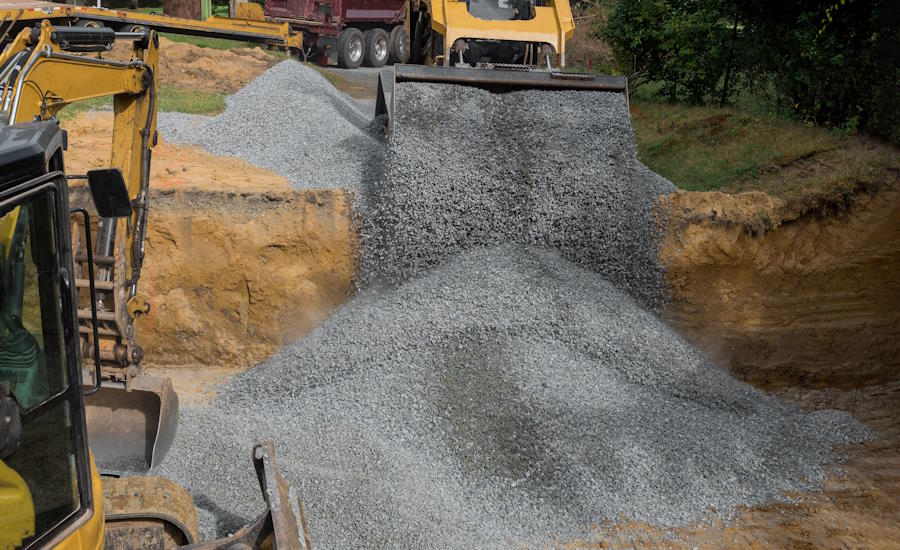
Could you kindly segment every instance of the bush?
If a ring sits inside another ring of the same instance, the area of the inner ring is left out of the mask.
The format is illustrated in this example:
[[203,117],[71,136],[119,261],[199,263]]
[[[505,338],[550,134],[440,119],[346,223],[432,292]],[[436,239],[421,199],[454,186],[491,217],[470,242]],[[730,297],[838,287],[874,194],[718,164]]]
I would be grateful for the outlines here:
[[661,92],[672,99],[696,103],[716,99],[724,103],[738,78],[751,84],[758,91],[773,89],[777,107],[786,107],[799,119],[848,131],[865,130],[900,145],[900,3],[895,0],[760,0],[743,2],[707,0],[613,0],[601,35],[611,44],[620,68],[629,76],[633,88],[652,80],[661,83]]
[[772,80],[780,103],[792,110],[796,117],[816,124],[848,129],[861,128],[900,144],[898,112],[900,83],[900,47],[897,42],[900,31],[900,5],[894,0],[822,0],[811,2],[755,2],[742,4],[741,19],[746,24],[748,39],[748,75],[755,81]]
[[670,98],[698,103],[717,94],[732,57],[732,29],[727,22],[729,10],[733,15],[734,10],[725,3],[713,0],[618,0],[613,6],[602,35],[611,45],[622,70],[627,74],[633,87],[652,81],[661,81],[662,93]]

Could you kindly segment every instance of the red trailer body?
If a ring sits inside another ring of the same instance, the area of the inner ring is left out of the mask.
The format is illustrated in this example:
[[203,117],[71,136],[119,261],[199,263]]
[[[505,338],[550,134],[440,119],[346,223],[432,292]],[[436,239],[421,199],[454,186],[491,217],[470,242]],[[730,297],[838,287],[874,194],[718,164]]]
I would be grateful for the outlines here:
[[[304,33],[304,44],[317,47],[329,64],[338,64],[354,68],[364,61],[368,65],[381,66],[382,47],[388,47],[384,57],[394,57],[393,49],[406,47],[408,40],[404,26],[407,10],[407,0],[265,0],[265,15],[269,18],[285,21]],[[396,56],[401,56],[406,52],[398,51]]]

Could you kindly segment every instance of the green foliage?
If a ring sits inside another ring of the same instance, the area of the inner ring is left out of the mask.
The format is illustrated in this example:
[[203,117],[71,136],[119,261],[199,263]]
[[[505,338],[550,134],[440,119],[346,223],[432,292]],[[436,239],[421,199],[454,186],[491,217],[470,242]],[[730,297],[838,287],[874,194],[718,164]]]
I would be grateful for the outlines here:
[[662,82],[660,93],[672,99],[700,103],[716,94],[731,58],[732,39],[728,22],[730,13],[733,19],[734,8],[728,4],[714,0],[617,0],[603,29],[603,35],[611,45],[623,71],[627,74],[633,87],[652,81]]
[[758,0],[747,2],[709,0],[613,0],[600,34],[611,44],[621,69],[629,76],[633,88],[648,82],[657,82],[659,94],[675,100],[697,103],[719,100],[722,105],[734,91],[737,80],[761,97],[766,97],[777,112],[789,113],[805,123],[833,127],[848,135],[861,129],[900,144],[900,2],[893,0]]
[[900,144],[900,5],[894,0],[820,0],[791,3],[754,2],[742,6],[742,21],[746,21],[749,51],[752,56],[748,75],[754,83],[771,76],[779,105],[801,120],[851,131],[863,129]]

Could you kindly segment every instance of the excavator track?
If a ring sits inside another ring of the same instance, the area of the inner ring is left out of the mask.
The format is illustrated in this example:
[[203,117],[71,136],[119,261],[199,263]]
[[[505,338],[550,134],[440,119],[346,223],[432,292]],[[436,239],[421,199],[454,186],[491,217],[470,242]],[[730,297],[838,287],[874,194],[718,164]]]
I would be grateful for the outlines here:
[[109,549],[144,548],[169,549],[196,543],[199,539],[198,518],[190,493],[172,481],[161,477],[145,476],[133,476],[120,478],[102,477],[103,509],[106,523],[104,548]]

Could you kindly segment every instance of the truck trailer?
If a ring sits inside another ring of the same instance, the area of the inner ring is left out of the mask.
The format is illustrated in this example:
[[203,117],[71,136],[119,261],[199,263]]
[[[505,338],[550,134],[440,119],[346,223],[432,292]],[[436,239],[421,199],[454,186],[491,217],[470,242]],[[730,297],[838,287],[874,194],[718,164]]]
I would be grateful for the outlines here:
[[408,24],[407,18],[409,2],[404,0],[266,0],[264,13],[268,19],[287,22],[294,28],[303,32],[307,48],[323,55],[327,64],[350,68],[356,68],[360,66],[381,67],[388,62],[405,63],[409,57]]

